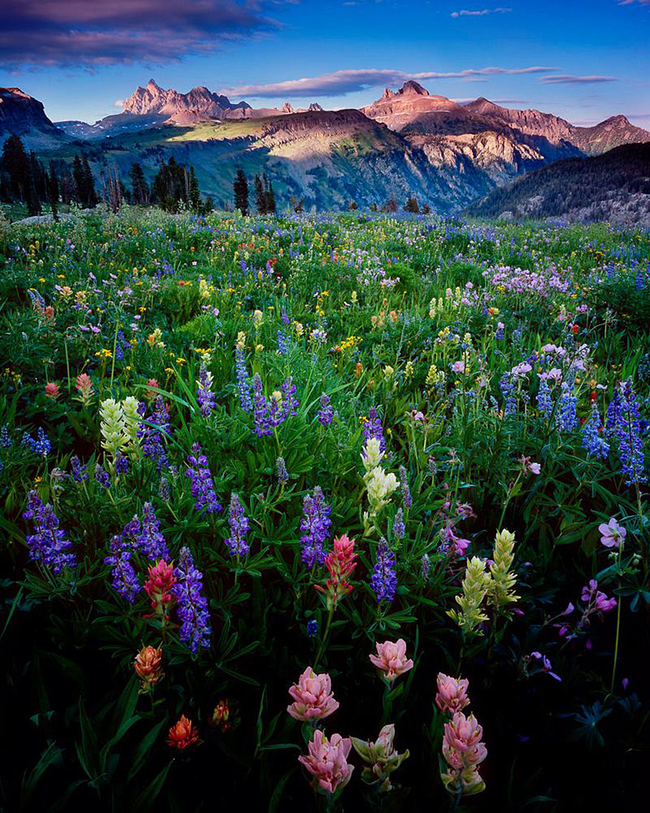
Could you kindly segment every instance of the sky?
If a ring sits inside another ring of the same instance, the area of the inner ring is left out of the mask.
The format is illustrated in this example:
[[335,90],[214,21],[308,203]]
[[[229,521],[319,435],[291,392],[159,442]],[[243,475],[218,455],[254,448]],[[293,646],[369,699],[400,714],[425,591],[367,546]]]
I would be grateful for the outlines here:
[[259,107],[317,102],[327,109],[364,106],[379,97],[385,87],[398,88],[406,79],[415,78],[432,93],[463,101],[482,96],[511,108],[535,107],[587,126],[621,112],[639,126],[650,128],[650,0],[495,0],[295,0],[4,0],[0,0],[0,86],[18,87],[43,102],[51,120],[79,119],[90,122],[120,111],[123,100],[152,77],[160,86],[185,92],[198,84]]

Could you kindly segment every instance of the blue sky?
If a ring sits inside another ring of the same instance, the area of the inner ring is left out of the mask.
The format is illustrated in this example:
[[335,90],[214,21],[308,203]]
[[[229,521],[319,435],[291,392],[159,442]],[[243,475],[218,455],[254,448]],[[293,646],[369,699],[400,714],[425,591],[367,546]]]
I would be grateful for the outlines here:
[[0,0],[3,9],[0,30],[0,86],[17,86],[42,101],[52,120],[75,118],[92,121],[120,110],[116,103],[152,77],[162,86],[184,91],[201,84],[259,106],[273,106],[289,100],[298,105],[315,101],[327,108],[359,107],[377,98],[385,86],[397,88],[406,78],[415,77],[431,92],[461,100],[483,96],[512,107],[534,107],[560,115],[577,124],[591,124],[621,112],[638,125],[650,128],[650,0],[594,0],[590,2],[515,0],[325,0],[116,0],[100,3],[83,0],[24,0],[11,5]]

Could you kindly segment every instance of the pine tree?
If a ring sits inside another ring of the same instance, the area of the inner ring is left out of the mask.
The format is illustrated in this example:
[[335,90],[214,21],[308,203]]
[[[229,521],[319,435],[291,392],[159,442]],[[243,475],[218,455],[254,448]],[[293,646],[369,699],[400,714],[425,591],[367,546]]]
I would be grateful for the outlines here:
[[269,181],[267,186],[267,180],[265,175],[264,177],[264,182],[266,186],[265,190],[266,206],[266,212],[270,214],[276,214],[276,204],[274,192],[271,181]]
[[44,196],[43,169],[35,154],[32,150],[29,157],[29,181],[26,199],[28,211],[28,215],[40,215],[42,211],[40,199]]
[[86,179],[81,161],[79,155],[75,155],[72,173],[75,186],[75,199],[80,205],[85,206],[87,198],[86,183]]
[[98,199],[94,183],[93,175],[85,154],[82,161],[83,172],[85,184],[86,196],[86,206],[89,208],[94,208],[97,203]]
[[239,210],[243,216],[247,216],[249,211],[248,190],[248,184],[243,170],[240,167],[237,171],[234,183],[234,198],[235,208]]
[[262,215],[267,213],[267,202],[264,185],[262,179],[257,175],[255,175],[254,184],[257,213]]
[[30,162],[20,137],[14,134],[6,139],[3,146],[2,157],[4,167],[9,177],[9,193],[13,200],[26,200],[31,183],[30,174]]
[[191,208],[195,212],[200,212],[201,204],[200,192],[197,178],[193,166],[190,166],[189,181],[189,200]]
[[129,174],[131,182],[132,192],[132,203],[139,205],[146,205],[149,201],[149,189],[141,165],[135,162],[132,166]]
[[404,207],[404,211],[415,213],[419,213],[419,206],[416,197],[409,197]]
[[59,187],[59,183],[53,162],[51,161],[49,166],[48,185],[48,198],[50,205],[53,219],[58,221]]

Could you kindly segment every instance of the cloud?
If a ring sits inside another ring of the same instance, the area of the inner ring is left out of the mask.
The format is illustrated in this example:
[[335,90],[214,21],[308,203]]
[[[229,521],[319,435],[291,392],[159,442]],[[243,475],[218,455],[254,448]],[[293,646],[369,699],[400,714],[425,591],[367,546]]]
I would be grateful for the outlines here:
[[226,95],[252,98],[299,97],[324,96],[333,97],[366,90],[370,88],[380,86],[399,85],[410,79],[421,81],[440,79],[458,79],[468,81],[482,77],[507,74],[512,75],[546,73],[559,69],[552,67],[536,66],[508,69],[494,66],[477,69],[466,69],[461,71],[447,72],[432,71],[411,73],[397,70],[364,69],[356,70],[341,70],[315,77],[303,78],[274,83],[245,85],[220,89]]
[[588,75],[584,76],[572,75],[561,75],[557,75],[541,77],[540,81],[544,83],[553,84],[588,84],[614,82],[619,81],[616,77],[597,75]]
[[177,60],[189,53],[211,52],[226,42],[279,29],[279,24],[265,13],[265,8],[278,5],[271,0],[149,0],[114,0],[99,2],[92,0],[21,0],[13,4],[2,3],[2,23],[0,27],[0,63],[10,66],[29,65],[94,66],[108,64]]
[[453,12],[449,15],[453,18],[468,17],[479,17],[493,14],[508,13],[512,12],[512,8],[497,7],[493,9],[473,10],[462,10]]
[[636,1],[642,6],[650,6],[650,0],[619,0],[618,5],[634,5]]
[[121,108],[124,106],[124,99],[116,99],[113,104],[114,107]]

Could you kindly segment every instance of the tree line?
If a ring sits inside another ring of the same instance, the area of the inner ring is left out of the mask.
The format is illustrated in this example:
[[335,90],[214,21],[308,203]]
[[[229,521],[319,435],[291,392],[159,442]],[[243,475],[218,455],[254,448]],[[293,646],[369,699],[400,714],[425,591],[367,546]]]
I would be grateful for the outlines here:
[[[140,163],[133,163],[129,171],[127,185],[123,182],[116,166],[103,166],[99,171],[100,192],[86,154],[76,154],[71,162],[62,159],[50,160],[47,166],[32,151],[28,153],[20,137],[14,134],[5,139],[0,158],[0,202],[25,204],[29,215],[41,215],[44,206],[48,206],[56,220],[61,204],[68,205],[75,203],[85,208],[94,208],[101,198],[113,212],[117,212],[124,202],[144,206],[157,205],[172,213],[185,209],[200,214],[207,214],[215,207],[211,197],[202,197],[194,167],[179,164],[173,156],[159,164],[156,174],[149,182]],[[233,208],[245,216],[250,215],[253,205],[259,215],[275,214],[277,210],[276,199],[272,183],[265,174],[255,175],[250,189],[248,180],[242,168],[237,168],[233,184]],[[430,208],[425,204],[421,209],[416,198],[411,196],[402,209],[408,212],[429,214]],[[304,200],[291,194],[288,204],[296,213],[304,211]],[[380,209],[385,212],[397,212],[400,207],[392,196]],[[360,207],[351,199],[347,208],[352,211]],[[370,211],[379,211],[377,204],[371,204]]]

